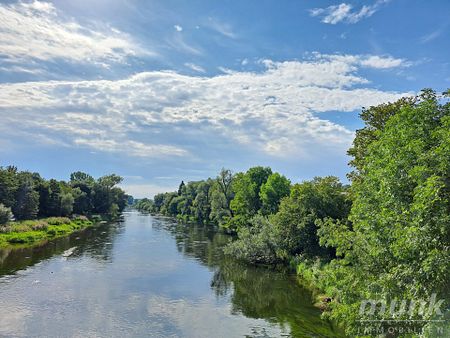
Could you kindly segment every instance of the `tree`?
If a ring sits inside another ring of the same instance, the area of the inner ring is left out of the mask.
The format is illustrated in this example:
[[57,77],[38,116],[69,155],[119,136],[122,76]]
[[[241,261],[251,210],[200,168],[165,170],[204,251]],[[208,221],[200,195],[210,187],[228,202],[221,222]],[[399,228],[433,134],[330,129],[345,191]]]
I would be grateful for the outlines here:
[[[354,321],[359,320],[357,308],[361,299],[401,299],[406,301],[429,298],[433,293],[449,302],[448,292],[450,269],[450,212],[450,105],[444,97],[439,97],[432,91],[426,90],[410,104],[398,105],[387,120],[383,122],[383,127],[375,132],[375,139],[360,147],[353,163],[358,168],[358,176],[352,185],[353,204],[349,218],[351,223],[325,223],[323,243],[334,246],[343,258],[337,262],[335,270],[336,292],[340,299],[333,310],[332,316],[338,320]],[[427,316],[414,313],[414,317],[408,319],[427,320]]]
[[17,167],[9,166],[5,168],[0,167],[0,201],[4,206],[12,208],[16,202],[15,197],[19,185],[18,178],[18,174]]
[[13,217],[13,215],[11,209],[7,207],[0,203],[0,226],[7,224]]
[[60,212],[61,216],[68,216],[72,214],[74,202],[74,198],[72,194],[70,193],[63,193],[61,196],[61,202],[60,200],[61,205],[60,208]]
[[90,175],[83,172],[78,171],[70,174],[70,183],[72,184],[81,183],[81,182],[92,185],[95,181],[95,179],[91,176]]
[[15,198],[16,202],[13,208],[13,212],[15,216],[18,220],[31,219],[36,218],[38,213],[39,207],[39,193],[34,190],[34,184],[32,178],[29,173],[21,173],[20,183]]
[[235,195],[230,205],[232,210],[235,215],[242,216],[249,219],[259,211],[261,207],[260,191],[261,187],[272,173],[271,168],[262,166],[250,168],[246,173],[240,173],[236,175],[232,187]]
[[94,183],[91,201],[94,212],[102,214],[108,214],[113,203],[117,205],[120,211],[120,206],[125,206],[126,202],[126,195],[119,192],[115,187],[115,185],[120,184],[124,180],[120,176],[113,174],[110,175],[102,176]]
[[261,215],[255,215],[250,221],[251,226],[239,228],[238,231],[239,240],[230,243],[225,249],[225,253],[232,256],[246,261],[253,264],[263,263],[264,264],[273,264],[280,261],[277,253],[279,246],[279,237],[274,226],[270,222],[267,218]]
[[354,170],[348,175],[350,179],[355,180],[358,176],[364,165],[364,161],[366,156],[369,145],[378,139],[378,135],[383,131],[387,121],[393,116],[399,112],[402,107],[412,107],[417,102],[418,98],[414,97],[405,97],[407,98],[402,98],[395,102],[384,103],[377,106],[372,106],[368,108],[363,108],[360,117],[364,122],[365,124],[364,128],[356,131],[356,135],[352,146],[348,151],[348,155],[353,157],[349,164],[354,167]]
[[202,181],[198,186],[197,190],[197,194],[193,202],[194,214],[194,219],[201,223],[206,223],[209,221],[211,210],[211,202],[210,200],[212,183],[210,179],[206,181]]
[[351,204],[346,187],[341,183],[337,177],[330,176],[326,177],[317,177],[310,181],[306,181],[302,183],[294,185],[291,190],[290,196],[282,200],[280,205],[279,212],[270,219],[278,230],[280,241],[279,253],[281,257],[285,259],[300,254],[311,257],[319,256],[329,258],[333,256],[333,251],[328,250],[320,246],[317,231],[317,225],[318,221],[330,218],[336,220],[343,220],[347,219]]
[[72,194],[74,198],[73,212],[77,214],[87,214],[93,212],[93,190],[96,183],[93,177],[83,172],[78,171],[71,174],[70,177],[70,185],[72,188]]
[[260,196],[262,204],[262,211],[264,215],[275,214],[278,210],[279,204],[282,198],[289,195],[290,191],[290,186],[291,182],[287,178],[283,176],[278,173],[274,173],[268,177],[267,181],[261,187],[260,192]]
[[178,189],[178,195],[181,196],[183,192],[183,190],[185,186],[185,185],[184,181],[181,181],[181,182]]
[[154,196],[154,200],[153,198],[155,212],[159,212],[164,203],[164,199],[165,195],[164,193],[159,193]]
[[55,179],[51,179],[48,184],[49,190],[48,198],[43,203],[46,207],[46,216],[61,216],[61,196],[62,192],[60,183],[56,180]]
[[211,199],[210,197],[211,210],[209,218],[214,222],[222,226],[233,216],[233,213],[230,205],[234,195],[232,188],[234,177],[231,171],[227,169],[223,168],[222,169],[211,188]]

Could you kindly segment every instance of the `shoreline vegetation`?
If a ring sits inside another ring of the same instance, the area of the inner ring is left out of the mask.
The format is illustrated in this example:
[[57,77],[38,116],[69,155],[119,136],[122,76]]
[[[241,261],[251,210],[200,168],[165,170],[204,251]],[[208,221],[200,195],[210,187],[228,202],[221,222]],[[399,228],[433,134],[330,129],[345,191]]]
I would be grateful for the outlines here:
[[13,222],[10,223],[1,229],[0,238],[0,249],[7,248],[12,248],[37,245],[42,243],[44,241],[66,236],[96,224],[84,216],[77,216],[71,219],[66,217],[54,217],[42,219]]
[[127,204],[133,200],[131,196],[126,195],[124,191],[117,186],[123,179],[114,174],[101,177],[97,180],[84,172],[75,172],[71,174],[69,181],[45,180],[39,174],[26,171],[19,171],[15,166],[9,166],[5,168],[0,167],[0,248],[29,246],[41,243],[43,241],[69,235],[74,232],[81,230],[103,221],[111,221],[117,219]]
[[[272,266],[280,264],[294,268],[302,283],[312,288],[324,316],[339,324],[349,336],[367,337],[382,334],[398,337],[449,336],[450,271],[450,89],[440,95],[430,89],[425,89],[416,97],[410,97],[364,109],[360,115],[365,125],[357,132],[350,151],[352,171],[348,174],[349,184],[343,184],[337,177],[329,176],[293,184],[287,178],[268,167],[254,167],[238,174],[224,168],[216,178],[186,183],[182,181],[177,191],[158,194],[153,198],[136,200],[134,205],[138,210],[173,217],[184,223],[214,224],[237,238],[225,248],[225,253],[250,264]],[[360,311],[365,301],[374,301],[373,311]],[[419,304],[432,303],[441,306],[424,311]],[[391,304],[390,313],[382,312],[383,304]],[[399,303],[413,304],[405,311]]]

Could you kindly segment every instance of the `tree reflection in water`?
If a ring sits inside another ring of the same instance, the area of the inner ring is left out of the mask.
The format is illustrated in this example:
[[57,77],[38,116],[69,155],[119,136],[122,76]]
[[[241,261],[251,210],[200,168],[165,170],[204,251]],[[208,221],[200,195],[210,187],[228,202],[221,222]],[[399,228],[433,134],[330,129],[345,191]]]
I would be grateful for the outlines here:
[[262,267],[249,266],[223,255],[223,248],[232,238],[208,226],[179,224],[166,218],[155,218],[153,224],[154,228],[159,228],[170,232],[176,240],[178,250],[183,254],[199,261],[213,270],[211,286],[217,297],[230,297],[232,305],[232,314],[242,314],[248,318],[263,319],[290,329],[292,336],[297,337],[337,337],[342,336],[341,332],[330,323],[320,319],[320,311],[312,305],[313,302],[310,291],[300,286],[296,280],[296,276],[289,273]]
[[53,256],[61,254],[70,248],[76,247],[70,258],[75,258],[83,255],[87,255],[99,261],[111,262],[112,258],[112,249],[115,237],[119,234],[123,232],[125,228],[123,222],[119,221],[111,224],[103,224],[85,229],[67,236],[44,242],[38,245],[32,247],[0,249],[0,275],[10,274],[36,264]]

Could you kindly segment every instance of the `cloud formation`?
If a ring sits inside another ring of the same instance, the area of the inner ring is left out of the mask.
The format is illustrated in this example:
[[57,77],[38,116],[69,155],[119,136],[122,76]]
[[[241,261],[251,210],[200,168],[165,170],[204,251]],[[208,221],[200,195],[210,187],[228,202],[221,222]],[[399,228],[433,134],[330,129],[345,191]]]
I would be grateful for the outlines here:
[[363,5],[359,11],[354,11],[352,4],[342,3],[338,5],[334,5],[324,8],[315,8],[310,10],[310,15],[314,17],[318,16],[322,18],[322,23],[332,24],[336,24],[342,22],[352,24],[356,23],[363,19],[371,16],[380,9],[382,5],[390,1],[391,0],[378,0],[371,5]]
[[331,111],[350,112],[367,106],[397,99],[406,93],[387,92],[366,87],[370,81],[357,74],[362,67],[383,68],[400,66],[403,60],[390,57],[350,55],[323,55],[315,53],[308,60],[278,62],[267,60],[261,61],[264,68],[261,72],[235,72],[209,77],[183,75],[172,71],[155,71],[138,73],[122,80],[66,81],[31,82],[0,85],[0,114],[2,118],[0,132],[7,137],[11,130],[37,133],[72,147],[79,147],[143,159],[164,157],[177,158],[189,156],[194,158],[216,154],[223,145],[228,149],[246,149],[272,156],[282,157],[315,158],[320,148],[321,155],[338,150],[344,152],[352,140],[353,132],[338,124],[319,117],[318,113]]
[[33,1],[35,2],[20,2],[13,4],[0,4],[0,62],[10,67],[19,65],[23,67],[36,61],[47,61],[64,60],[79,63],[93,63],[106,65],[112,62],[124,62],[128,56],[141,55],[154,55],[153,53],[140,47],[126,34],[106,25],[102,27],[97,22],[96,27],[85,26],[70,18],[65,17],[49,2]]

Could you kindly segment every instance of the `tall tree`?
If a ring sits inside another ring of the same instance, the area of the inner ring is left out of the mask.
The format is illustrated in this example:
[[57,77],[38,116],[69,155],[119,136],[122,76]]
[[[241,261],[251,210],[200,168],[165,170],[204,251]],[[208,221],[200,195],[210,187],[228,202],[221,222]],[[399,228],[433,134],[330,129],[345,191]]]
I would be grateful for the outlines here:
[[[335,286],[341,302],[336,304],[332,315],[339,320],[359,320],[357,308],[361,299],[399,299],[406,300],[429,299],[433,293],[449,301],[450,250],[450,103],[443,97],[438,97],[434,92],[427,90],[411,104],[398,106],[396,111],[384,122],[383,129],[376,132],[376,139],[370,142],[360,153],[357,163],[359,178],[352,183],[353,204],[350,216],[351,225],[325,223],[323,243],[336,247],[339,253],[344,256],[336,270]],[[426,314],[415,319],[422,320],[430,318]]]
[[19,220],[32,219],[36,218],[39,210],[39,193],[34,190],[34,183],[32,177],[29,173],[25,172],[20,174],[21,177],[19,179],[20,183],[15,196],[16,202],[13,208],[13,212],[15,217]]
[[279,205],[282,198],[288,196],[290,192],[290,187],[291,183],[286,177],[281,175],[278,173],[273,173],[261,187],[260,192],[260,198],[262,203],[262,207],[261,207],[263,214],[267,215],[271,214],[275,214],[278,210]]
[[248,219],[259,211],[261,207],[260,190],[262,185],[267,181],[268,177],[272,174],[272,170],[268,167],[263,167],[259,166],[251,168],[245,173],[241,173],[237,174],[232,187],[235,195],[231,203],[231,208],[235,215],[242,216]]
[[5,168],[0,167],[0,201],[4,206],[12,208],[16,202],[15,197],[19,184],[17,167],[9,166]]

